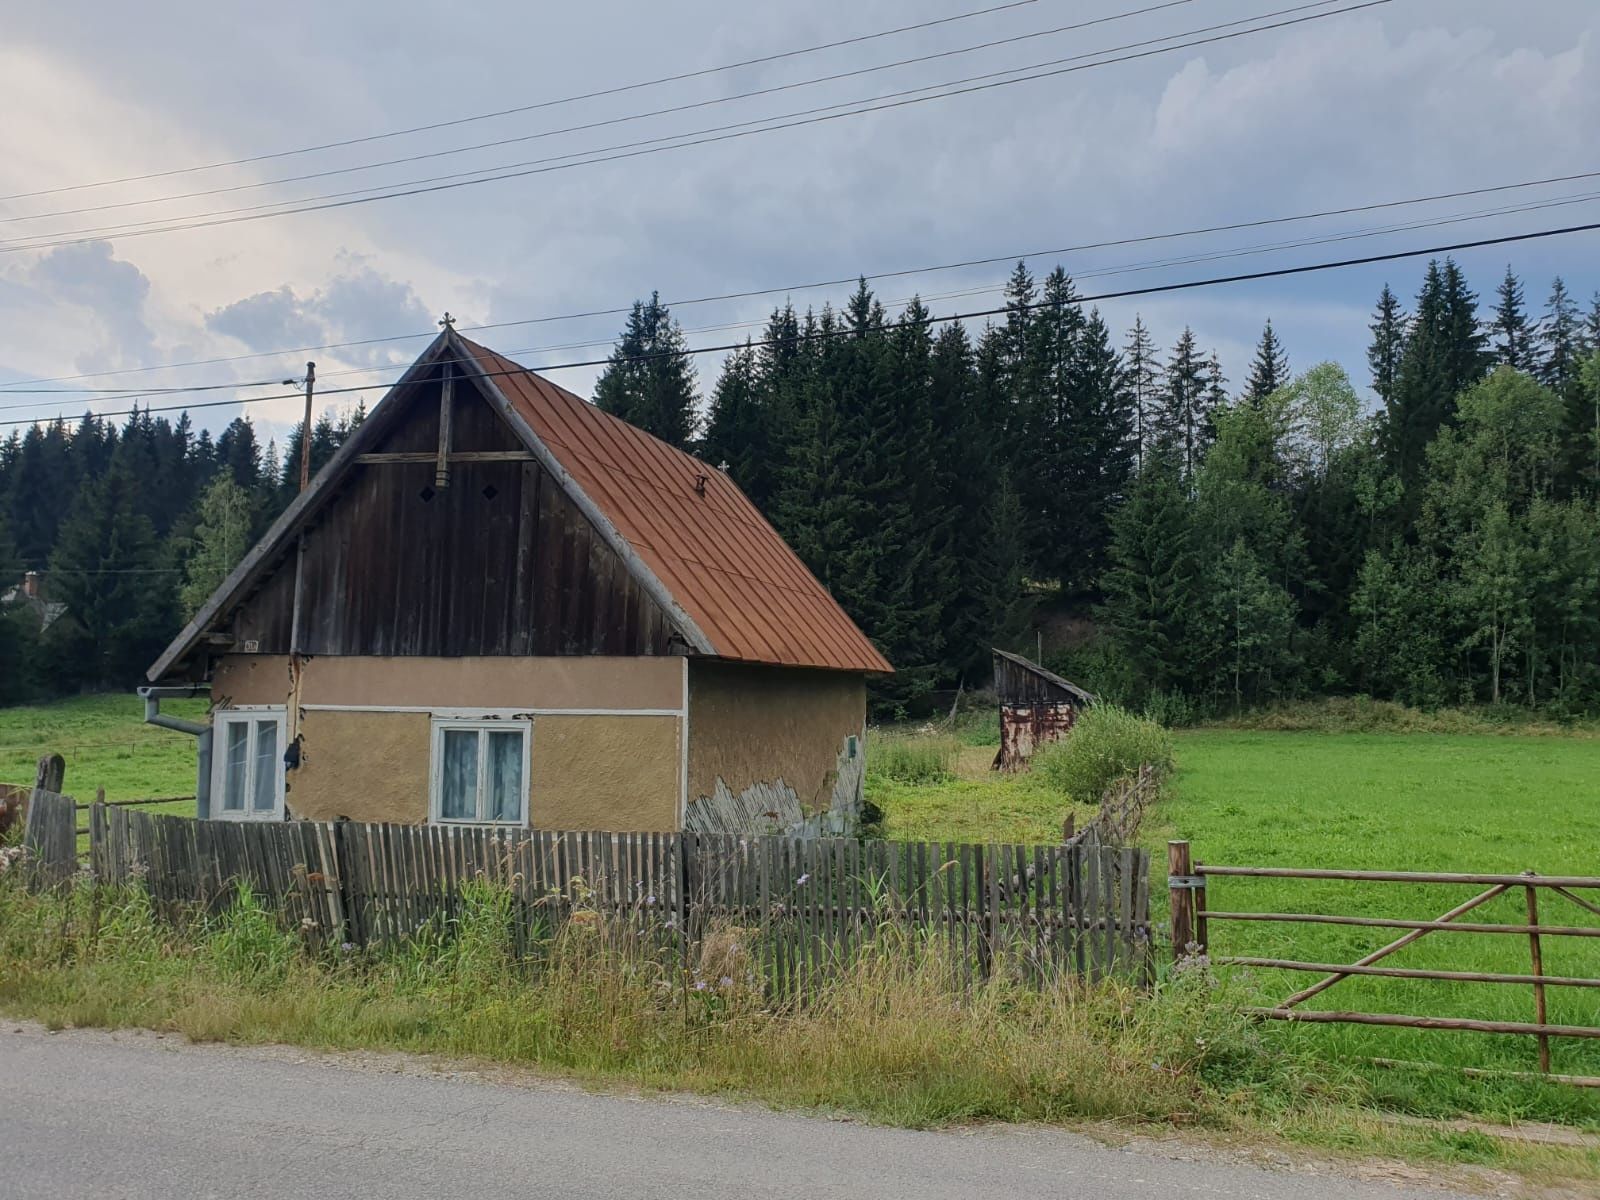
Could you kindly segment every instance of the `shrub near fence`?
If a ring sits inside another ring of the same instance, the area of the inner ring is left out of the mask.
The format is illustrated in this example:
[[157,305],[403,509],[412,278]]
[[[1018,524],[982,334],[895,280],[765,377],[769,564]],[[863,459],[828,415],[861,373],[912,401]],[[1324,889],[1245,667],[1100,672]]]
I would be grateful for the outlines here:
[[630,834],[310,822],[267,823],[203,821],[96,805],[91,814],[91,869],[97,882],[144,885],[164,915],[180,920],[200,906],[214,911],[227,904],[241,880],[316,944],[390,945],[459,912],[463,886],[480,879],[509,890],[515,943],[526,952],[577,914],[630,923],[688,953],[712,934],[734,931],[760,959],[759,972],[775,995],[798,995],[890,927],[939,947],[967,983],[1005,968],[1031,978],[1119,976],[1148,983],[1152,970],[1146,851],[1104,846],[1090,838],[1069,846],[995,846],[687,833]]

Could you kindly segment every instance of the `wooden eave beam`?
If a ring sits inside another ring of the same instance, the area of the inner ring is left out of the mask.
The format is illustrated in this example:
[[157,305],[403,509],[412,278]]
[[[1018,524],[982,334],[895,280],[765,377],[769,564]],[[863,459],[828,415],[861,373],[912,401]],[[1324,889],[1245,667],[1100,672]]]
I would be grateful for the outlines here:
[[[439,455],[433,451],[411,452],[376,452],[357,455],[354,461],[360,465],[410,465],[438,463]],[[459,451],[448,454],[444,460],[449,463],[524,462],[536,461],[535,455],[526,450],[500,450],[496,451]]]

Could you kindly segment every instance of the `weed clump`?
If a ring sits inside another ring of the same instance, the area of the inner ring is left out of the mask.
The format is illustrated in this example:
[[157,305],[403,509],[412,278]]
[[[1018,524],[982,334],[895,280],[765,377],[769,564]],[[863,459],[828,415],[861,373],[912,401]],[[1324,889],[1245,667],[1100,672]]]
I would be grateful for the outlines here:
[[1083,712],[1066,738],[1042,747],[1033,756],[1032,769],[1077,803],[1096,804],[1110,786],[1122,779],[1137,774],[1141,766],[1150,765],[1164,775],[1173,765],[1173,744],[1170,732],[1153,721],[1111,704],[1096,704]]

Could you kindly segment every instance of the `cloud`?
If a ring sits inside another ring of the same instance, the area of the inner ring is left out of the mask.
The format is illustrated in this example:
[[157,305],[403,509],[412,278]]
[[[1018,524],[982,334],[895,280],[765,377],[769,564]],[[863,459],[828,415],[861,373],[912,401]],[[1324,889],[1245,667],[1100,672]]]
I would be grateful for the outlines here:
[[[54,261],[48,284],[0,258],[0,304],[19,374],[64,374],[87,354],[140,345],[137,317],[156,331],[157,359],[192,359],[435,330],[440,309],[495,322],[620,307],[658,287],[666,298],[700,296],[1262,218],[1586,170],[1600,105],[1600,5],[1584,0],[1507,7],[1498,0],[1411,0],[1407,4],[853,119],[401,200],[117,243],[117,258]],[[253,155],[591,91],[660,75],[663,55],[689,70],[906,22],[910,0],[871,0],[835,21],[806,8],[765,6],[730,22],[728,0],[683,0],[676,6],[519,6],[492,0],[479,15],[494,36],[443,50],[430,44],[426,9],[408,0],[385,27],[302,0],[285,0],[259,21],[225,7],[177,22],[117,8],[88,28],[59,5],[20,11],[0,56],[0,108],[31,113],[0,163],[0,194]],[[942,50],[1054,24],[1041,6],[656,89],[387,142],[89,193],[85,200],[142,200],[184,188],[232,185],[578,123]],[[1271,315],[1298,367],[1333,356],[1363,379],[1367,312],[1386,278],[1404,298],[1414,295],[1423,264],[1405,263],[1104,304],[1119,339],[1138,310],[1166,348],[1186,324],[1239,380],[1264,319]],[[1166,34],[1204,22],[1176,11],[721,108],[441,162],[440,170],[568,152],[876,94]],[[1090,293],[1503,233],[1590,219],[1590,206],[1522,214],[1382,238],[1094,276],[1096,271],[1383,223],[1382,214],[1061,256]],[[1580,296],[1600,284],[1596,242],[1573,239],[1493,248],[1462,260],[1485,296],[1510,258],[1538,297],[1558,269]],[[536,365],[598,356],[571,344],[616,336],[618,315],[494,331],[493,343]],[[405,363],[421,339],[265,360],[287,373],[309,356],[324,370]],[[883,281],[885,300],[980,286],[1005,276],[1004,266]],[[684,325],[706,327],[763,316],[778,296],[679,308]],[[302,185],[305,194],[432,174],[434,166],[417,164]],[[605,44],[607,55],[547,54],[530,74],[527,46]],[[936,313],[989,307],[993,294],[929,299]],[[420,89],[407,65],[426,50],[436,85]],[[288,78],[296,81],[270,98],[237,80]],[[161,383],[210,382],[222,367],[159,376]],[[142,300],[117,273],[119,257],[149,282]],[[0,209],[1,216],[77,203],[56,197]],[[842,287],[794,295],[800,307],[843,298]],[[266,37],[268,29],[316,29],[314,40]],[[252,407],[292,421],[293,401]],[[243,193],[240,203],[299,194],[299,190]],[[558,379],[582,391],[593,373],[563,372]],[[125,213],[136,220],[181,210],[160,206]],[[734,331],[694,335],[697,343],[733,340]],[[718,365],[698,360],[707,387]],[[1480,207],[1470,199],[1431,212]]]
[[[314,346],[390,337],[398,333],[427,331],[430,323],[429,312],[410,283],[390,278],[357,256],[345,256],[345,269],[321,287],[302,295],[288,284],[243,298],[205,314],[206,329],[238,340],[253,350],[274,350],[297,346]],[[397,363],[405,356],[393,346],[382,342],[373,345],[342,347],[339,358],[372,366]]]
[[[137,266],[117,258],[111,246],[104,241],[57,247],[33,263],[22,278],[34,291],[38,302],[71,307],[79,348],[73,363],[80,372],[149,361],[156,341],[145,315],[151,291],[150,281]],[[87,336],[92,329],[97,336]]]
[[318,344],[325,338],[324,327],[317,319],[305,311],[305,307],[289,286],[285,285],[275,290],[249,296],[207,314],[204,324],[212,331],[235,339],[254,349],[259,349]]

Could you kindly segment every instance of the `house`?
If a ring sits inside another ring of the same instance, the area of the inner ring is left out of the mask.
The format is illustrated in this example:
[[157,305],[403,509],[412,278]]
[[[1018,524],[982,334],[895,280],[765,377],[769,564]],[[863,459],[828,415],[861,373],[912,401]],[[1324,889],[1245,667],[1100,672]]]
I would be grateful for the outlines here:
[[65,612],[65,604],[51,598],[45,576],[37,570],[27,570],[20,583],[0,593],[0,605],[7,608],[25,607],[32,612],[40,631],[46,629]]
[[999,703],[1001,743],[993,767],[1002,770],[1016,770],[1024,765],[1040,745],[1061,739],[1072,728],[1080,710],[1094,703],[1094,697],[1082,689],[1025,657],[993,648],[994,685]]
[[[809,813],[829,829],[847,829],[862,800],[866,676],[893,669],[728,476],[459,334],[448,325],[230,575],[148,672],[147,719],[198,735],[201,817],[458,823],[622,831],[793,825]],[[212,720],[204,727],[158,714],[161,698],[208,688]]]

